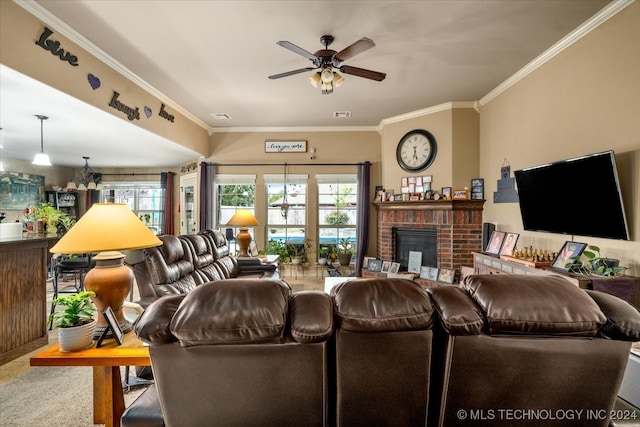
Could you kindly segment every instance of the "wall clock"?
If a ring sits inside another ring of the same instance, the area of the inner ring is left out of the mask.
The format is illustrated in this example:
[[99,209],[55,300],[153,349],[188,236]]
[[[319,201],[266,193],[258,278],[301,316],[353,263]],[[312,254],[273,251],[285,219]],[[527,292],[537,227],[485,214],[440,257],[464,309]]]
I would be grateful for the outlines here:
[[406,171],[411,172],[419,172],[429,167],[435,159],[437,151],[437,145],[434,136],[428,131],[420,129],[410,131],[403,136],[399,142],[397,147],[396,154],[397,161],[400,167]]

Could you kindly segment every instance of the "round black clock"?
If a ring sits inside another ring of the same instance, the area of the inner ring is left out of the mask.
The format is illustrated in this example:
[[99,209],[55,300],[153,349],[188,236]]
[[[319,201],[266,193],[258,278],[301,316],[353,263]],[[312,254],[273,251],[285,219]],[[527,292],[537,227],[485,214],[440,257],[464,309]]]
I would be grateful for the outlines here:
[[397,161],[400,167],[406,171],[411,172],[419,172],[429,167],[435,159],[437,150],[437,146],[435,138],[429,131],[418,129],[407,132],[398,143],[396,153]]

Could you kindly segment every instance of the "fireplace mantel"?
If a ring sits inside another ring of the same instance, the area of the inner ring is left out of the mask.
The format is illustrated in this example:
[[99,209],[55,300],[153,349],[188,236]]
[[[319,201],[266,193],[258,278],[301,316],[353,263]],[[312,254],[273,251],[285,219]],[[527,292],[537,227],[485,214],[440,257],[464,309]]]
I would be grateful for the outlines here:
[[378,249],[378,258],[384,260],[393,260],[394,254],[393,227],[413,228],[433,228],[437,229],[438,253],[438,267],[453,268],[459,271],[462,266],[473,266],[473,252],[482,251],[482,215],[484,200],[426,200],[424,201],[405,201],[373,202],[377,209],[378,227],[377,239]]

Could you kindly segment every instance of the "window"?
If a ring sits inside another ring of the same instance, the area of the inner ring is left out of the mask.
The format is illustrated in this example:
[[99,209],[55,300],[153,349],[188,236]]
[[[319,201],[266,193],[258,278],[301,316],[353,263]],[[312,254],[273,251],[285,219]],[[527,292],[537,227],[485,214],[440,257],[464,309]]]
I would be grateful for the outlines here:
[[102,192],[102,202],[124,203],[156,234],[161,234],[164,226],[164,199],[165,191],[159,182],[124,182],[110,183],[104,182],[105,189]]
[[306,196],[308,175],[287,175],[286,180],[284,175],[265,175],[267,206],[268,215],[266,239],[280,241],[290,244],[302,245],[306,235],[306,225],[307,203]]
[[325,175],[318,174],[316,178],[318,186],[318,226],[319,244],[330,249],[336,248],[342,238],[348,238],[353,248],[356,240],[357,214],[357,175],[346,174],[342,175],[329,174]]
[[[216,187],[217,207],[218,207],[216,215],[217,221],[217,226],[220,230],[224,230],[229,244],[232,251],[237,250],[235,238],[239,230],[235,227],[227,227],[227,223],[238,209],[245,209],[250,211],[255,214],[255,175],[235,175],[221,174],[215,176]],[[254,229],[249,227],[249,233],[255,237]]]

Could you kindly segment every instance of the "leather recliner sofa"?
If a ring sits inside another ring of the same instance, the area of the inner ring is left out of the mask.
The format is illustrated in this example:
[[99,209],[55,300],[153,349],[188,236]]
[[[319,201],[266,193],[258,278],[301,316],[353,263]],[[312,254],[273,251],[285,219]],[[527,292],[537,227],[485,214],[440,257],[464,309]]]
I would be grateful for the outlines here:
[[[206,343],[201,350],[191,347],[191,339],[210,339],[209,324],[219,317],[230,320],[256,311],[264,300],[282,301],[280,293],[258,293],[269,280],[251,280],[254,288],[237,291],[228,279],[203,285],[188,295],[164,298],[149,307],[134,327],[139,336],[149,343],[158,392],[150,389],[124,412],[122,427],[149,425],[141,422],[151,413],[162,423],[162,410],[167,425],[185,425],[174,421],[176,412],[184,416],[217,417],[220,411],[240,417],[245,425],[284,425],[469,426],[607,426],[633,341],[640,341],[640,313],[628,303],[610,295],[579,289],[563,279],[551,276],[489,275],[468,277],[462,285],[449,285],[427,290],[406,279],[363,279],[346,282],[333,288],[330,297],[316,292],[291,295],[289,309],[290,336],[321,338],[327,365],[307,370],[274,369],[275,375],[264,376],[260,369],[267,354],[246,352],[241,338]],[[268,389],[279,394],[292,392],[290,408],[267,407],[251,400],[235,402],[231,412],[218,406],[236,398],[223,397],[202,387],[208,383],[224,384],[231,392],[239,380],[241,390]],[[305,384],[327,384],[327,418],[309,417],[299,398],[319,399],[316,389],[302,390],[293,379]],[[187,327],[180,310],[170,306],[185,304],[187,299],[201,299]],[[277,344],[282,366],[287,366],[288,357],[295,357],[293,347],[307,345],[300,342],[290,345]],[[296,413],[298,417],[292,424],[262,417],[264,412]],[[180,397],[191,389],[199,392],[191,395],[197,405]],[[227,295],[213,291],[223,284]],[[333,325],[325,318],[333,311]],[[176,312],[172,318],[158,313]],[[195,338],[189,335],[194,330],[200,331]],[[184,328],[187,336],[178,338]],[[166,355],[162,348],[173,349]],[[152,329],[158,338],[148,333]]]
[[311,291],[292,294],[289,285],[279,280],[229,279],[209,283],[198,287],[188,294],[164,297],[148,307],[136,324],[135,329],[140,338],[149,344],[157,391],[166,425],[202,427],[207,425],[236,426],[262,425],[283,426],[326,425],[328,411],[327,348],[333,329],[333,313],[330,297],[322,292]]
[[241,259],[232,257],[224,234],[216,230],[204,230],[197,234],[183,235],[179,236],[171,235],[162,235],[157,237],[164,243],[160,246],[143,250],[143,262],[133,265],[133,269],[140,296],[139,304],[145,307],[162,296],[189,293],[202,284],[214,280],[243,277],[279,279],[276,265],[268,264],[262,264],[260,260],[256,258]]

